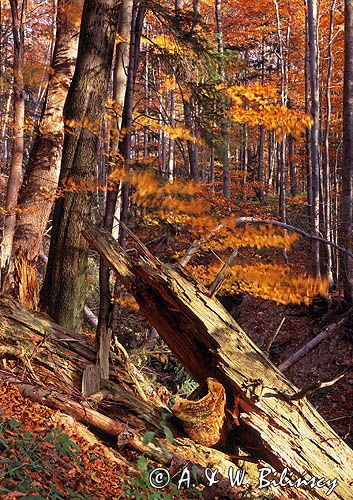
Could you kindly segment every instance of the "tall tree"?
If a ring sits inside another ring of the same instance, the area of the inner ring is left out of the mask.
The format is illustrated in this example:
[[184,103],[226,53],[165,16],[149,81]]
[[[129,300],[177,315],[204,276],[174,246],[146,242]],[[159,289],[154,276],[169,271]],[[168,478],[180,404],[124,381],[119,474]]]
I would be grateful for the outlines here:
[[[116,36],[120,0],[85,0],[83,10],[76,68],[64,109],[64,119],[66,127],[60,176],[60,184],[69,178],[77,184],[84,182],[92,185],[96,177],[97,160],[99,137],[98,133],[104,112]],[[73,330],[78,330],[81,325],[85,299],[85,276],[87,265],[87,246],[82,235],[84,220],[90,213],[91,203],[91,195],[87,190],[83,189],[78,192],[67,192],[65,196],[56,201],[53,219],[53,225],[48,264],[45,280],[41,293],[41,301],[48,309],[49,314],[62,325]]]
[[[118,29],[118,35],[121,40],[116,47],[115,64],[113,74],[113,100],[117,108],[122,111],[123,110],[126,90],[128,77],[130,46],[131,26],[132,22],[133,0],[124,0],[120,7],[120,11]],[[119,145],[119,140],[121,131],[122,113],[117,115],[116,119],[112,123],[111,133],[112,137],[110,147],[110,165],[114,168],[116,164]],[[113,237],[118,240],[120,227],[120,218],[122,190],[122,183],[119,183],[117,201],[115,211],[115,221],[113,224]]]
[[[343,127],[344,157],[342,175],[340,236],[342,245],[351,252],[352,250],[352,189],[353,167],[353,0],[345,0],[345,20],[344,24],[345,28],[344,45],[344,85],[343,108]],[[347,255],[341,256],[340,271],[341,279],[343,286],[345,299],[352,304],[353,300],[353,288],[352,259]]]
[[[145,5],[140,5],[139,9],[134,8],[132,14],[128,69],[122,119],[120,126],[125,131],[121,141],[119,141],[118,148],[119,157],[124,160],[124,168],[128,170],[131,153],[131,136],[134,90],[139,58],[141,34],[145,13]],[[98,342],[100,349],[99,360],[101,367],[107,366],[107,347],[109,347],[110,335],[111,330],[109,327],[116,319],[116,308],[112,308],[110,285],[110,272],[109,267],[105,261],[101,259],[99,277],[100,285],[100,304],[97,335]],[[116,212],[116,206],[119,193],[118,189],[108,190],[105,215],[104,220],[104,227],[111,233],[113,229],[114,215]],[[122,186],[122,197],[121,218],[125,224],[127,220],[129,201],[129,185],[126,181]],[[121,227],[119,237],[122,243],[125,237],[125,232],[123,227]],[[104,373],[101,373],[104,379]]]
[[[324,131],[323,173],[324,221],[324,235],[326,239],[331,239],[332,235],[332,229],[331,225],[332,215],[331,185],[330,170],[330,148],[329,144],[331,113],[332,109],[331,100],[331,85],[333,66],[333,53],[334,19],[336,3],[336,0],[332,0],[330,11],[329,33],[328,48],[328,66],[326,80],[325,98],[326,104],[326,115]],[[332,265],[332,248],[325,246],[325,273],[331,283],[333,282]]]
[[[226,109],[224,105],[222,116],[221,130],[222,140],[222,160],[221,160],[223,172],[223,193],[226,198],[230,200],[231,192],[231,185],[229,163],[229,137],[227,124],[225,114]],[[218,49],[221,60],[220,63],[220,71],[223,84],[225,81],[224,50],[223,20],[222,11],[222,0],[216,0],[215,5],[215,12],[217,28]]]
[[[320,231],[320,212],[319,208],[320,194],[320,126],[320,102],[319,79],[319,59],[318,36],[318,4],[317,0],[307,0],[308,12],[308,28],[309,50],[310,83],[311,93],[311,112],[313,119],[313,125],[311,129],[311,154],[312,176],[312,194],[311,227],[313,235],[318,236]],[[313,271],[316,276],[320,276],[320,245],[318,241],[313,240],[312,247]]]
[[[46,229],[54,198],[50,196],[40,199],[40,195],[46,191],[55,192],[59,177],[64,134],[64,126],[62,117],[64,104],[73,75],[76,61],[80,20],[83,1],[71,0],[58,0],[56,23],[57,24],[56,37],[47,91],[47,98],[44,112],[30,154],[23,182],[19,196],[19,202],[23,210],[19,215],[17,220],[12,253],[13,259],[17,259],[14,281],[17,295],[21,302],[29,306],[35,305],[37,288],[35,278],[35,265],[42,246],[43,237]],[[31,286],[25,286],[24,277],[30,277]]]
[[[24,127],[25,111],[24,78],[23,74],[24,58],[25,28],[27,5],[27,0],[23,0],[20,6],[17,0],[10,0],[12,23],[12,29],[14,50],[13,63],[13,111],[14,115],[13,128],[13,143],[11,165],[7,189],[6,204],[6,209],[9,211],[13,210],[17,204],[18,198],[18,194],[22,180],[22,166],[24,150]],[[1,268],[6,271],[9,267],[16,220],[15,214],[10,214],[5,217],[1,250]]]

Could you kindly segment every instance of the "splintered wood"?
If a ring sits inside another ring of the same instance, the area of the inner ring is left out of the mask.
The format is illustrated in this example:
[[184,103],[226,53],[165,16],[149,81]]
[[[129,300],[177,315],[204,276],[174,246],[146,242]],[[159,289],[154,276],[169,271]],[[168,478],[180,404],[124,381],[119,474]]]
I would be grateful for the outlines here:
[[[183,269],[164,264],[150,254],[141,243],[137,245],[138,257],[133,261],[107,231],[87,223],[83,233],[91,247],[99,252],[140,305],[140,311],[168,345],[181,363],[199,383],[204,384],[208,378],[214,378],[225,387],[227,398],[227,409],[233,412],[235,399],[239,402],[240,412],[239,418],[240,426],[235,430],[243,448],[254,457],[267,463],[276,471],[278,477],[286,469],[296,477],[323,478],[322,484],[335,479],[337,483],[329,498],[345,500],[353,497],[352,479],[353,461],[353,452],[328,425],[306,398],[295,402],[289,398],[299,391],[266,357],[216,299],[210,297],[208,291]],[[288,487],[281,487],[281,498],[301,499],[326,498],[327,489],[323,487],[308,489]]]

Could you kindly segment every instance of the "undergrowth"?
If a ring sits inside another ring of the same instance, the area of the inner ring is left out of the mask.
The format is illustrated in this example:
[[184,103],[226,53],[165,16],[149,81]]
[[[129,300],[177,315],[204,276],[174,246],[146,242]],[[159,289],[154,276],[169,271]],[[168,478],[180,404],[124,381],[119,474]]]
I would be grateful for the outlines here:
[[67,485],[67,474],[76,467],[82,469],[79,456],[80,449],[59,427],[55,427],[43,436],[35,435],[31,432],[23,429],[20,423],[13,418],[0,417],[0,450],[2,454],[0,458],[0,496],[5,495],[15,491],[22,494],[23,499],[44,500],[48,498],[52,500],[78,499],[91,499],[92,497],[76,492]]

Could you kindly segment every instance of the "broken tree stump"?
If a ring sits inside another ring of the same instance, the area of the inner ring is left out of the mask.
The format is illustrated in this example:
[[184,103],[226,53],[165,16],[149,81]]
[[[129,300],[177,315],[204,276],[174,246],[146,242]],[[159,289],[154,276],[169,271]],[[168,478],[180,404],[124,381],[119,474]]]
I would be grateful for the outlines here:
[[[83,372],[95,361],[95,350],[94,339],[75,332],[68,331],[58,325],[45,315],[38,312],[29,311],[7,296],[0,296],[0,360],[5,368],[11,370],[12,375],[30,383],[40,384],[49,389],[63,393],[69,399],[81,400],[81,381]],[[153,394],[149,393],[150,401],[143,401],[139,396],[138,391],[125,372],[116,372],[112,368],[109,381],[105,386],[105,397],[96,406],[97,410],[109,416],[122,414],[127,423],[133,427],[138,428],[145,427],[154,429],[160,429],[160,423],[165,410],[152,403],[157,401]]]
[[[307,400],[291,401],[290,396],[298,392],[297,388],[272,364],[216,299],[210,297],[208,291],[180,267],[174,267],[161,263],[140,243],[138,257],[134,260],[130,258],[108,232],[87,223],[83,233],[88,242],[106,261],[139,304],[141,312],[168,345],[181,363],[197,381],[204,384],[208,377],[214,378],[223,384],[227,392],[228,404],[233,405],[234,399],[238,398],[241,409],[238,437],[248,452],[269,464],[280,474],[286,468],[296,476],[323,478],[327,481],[337,479],[337,486],[329,497],[344,500],[353,497],[353,452],[331,428]],[[281,488],[282,498],[326,498],[327,488],[300,489],[293,488]]]

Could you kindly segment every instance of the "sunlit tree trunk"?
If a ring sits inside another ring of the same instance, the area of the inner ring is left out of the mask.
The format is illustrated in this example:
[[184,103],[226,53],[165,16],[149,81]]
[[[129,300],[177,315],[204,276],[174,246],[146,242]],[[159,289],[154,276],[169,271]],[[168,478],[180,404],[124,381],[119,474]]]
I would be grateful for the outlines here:
[[[121,40],[116,47],[116,53],[115,64],[113,74],[113,100],[115,104],[120,111],[120,113],[112,123],[112,136],[110,156],[110,164],[112,168],[116,168],[117,160],[116,156],[118,151],[123,109],[128,76],[130,45],[131,26],[132,18],[133,0],[124,0],[120,8],[118,31],[118,35]],[[118,239],[120,228],[120,216],[122,200],[122,183],[118,184],[118,193],[115,211],[115,220],[113,224],[113,228],[112,233],[115,239]]]
[[[141,5],[138,10],[134,7],[131,17],[131,25],[129,55],[129,59],[127,67],[127,74],[126,87],[124,95],[124,102],[121,125],[121,129],[124,130],[124,134],[118,144],[118,151],[121,162],[118,164],[127,171],[129,168],[129,164],[131,153],[131,135],[134,87],[139,57],[140,44],[141,34],[145,12],[145,7]],[[106,338],[109,334],[109,325],[115,323],[117,311],[113,316],[114,310],[112,306],[110,283],[110,271],[108,266],[105,261],[101,260],[100,265],[99,277],[100,289],[100,304],[97,333],[98,340]],[[106,207],[104,219],[104,227],[111,232],[113,228],[114,218],[119,191],[117,189],[108,191]],[[129,184],[126,182],[121,185],[122,191],[122,199],[120,219],[126,224],[127,220],[129,203]],[[120,241],[125,238],[125,231],[123,227],[120,227],[119,236]]]
[[[286,223],[287,219],[287,205],[286,200],[287,196],[286,189],[286,148],[287,138],[284,134],[278,146],[278,167],[279,201],[279,211],[282,222]],[[277,23],[277,32],[279,44],[279,66],[281,81],[281,102],[285,107],[287,104],[287,80],[285,57],[280,14],[279,11],[279,6],[277,0],[274,0]],[[284,248],[284,257],[287,261],[287,252]],[[287,48],[288,46],[289,31],[287,29]]]
[[[308,10],[309,58],[311,98],[311,112],[313,119],[313,125],[311,129],[311,154],[312,176],[312,199],[311,222],[311,230],[314,235],[318,236],[320,231],[320,213],[319,209],[320,187],[320,114],[319,87],[319,64],[318,41],[318,7],[317,0],[307,0]],[[320,245],[318,241],[313,240],[312,245],[312,257],[313,271],[316,276],[320,277]]]
[[[229,136],[225,112],[226,114],[226,108],[224,105],[222,112],[221,132],[222,138],[222,156],[221,160],[223,172],[223,193],[226,199],[230,199],[231,195],[231,186],[229,162]],[[222,0],[216,0],[215,5],[215,10],[217,29],[218,51],[221,59],[220,64],[220,70],[222,81],[225,82],[224,52],[223,22],[222,15]]]
[[[327,240],[332,238],[332,207],[330,169],[329,139],[330,133],[331,109],[331,86],[333,63],[333,40],[334,16],[336,4],[336,0],[332,0],[330,11],[330,23],[328,49],[328,67],[326,81],[326,116],[324,134],[323,176],[324,206],[324,236]],[[326,245],[325,248],[325,273],[331,284],[333,280],[332,273],[332,248]]]
[[242,127],[242,168],[241,168],[243,175],[243,198],[247,197],[246,196],[246,191],[248,172],[248,136],[249,138],[248,129],[248,124],[244,123]]
[[[70,9],[74,6],[79,8],[80,4],[77,0],[59,0],[57,16],[57,30],[47,94],[47,99],[43,116],[31,150],[22,186],[20,190],[19,199],[20,204],[24,211],[18,215],[14,239],[12,257],[18,259],[21,272],[15,272],[14,280],[16,294],[23,304],[34,307],[37,288],[35,282],[26,290],[25,283],[22,283],[23,277],[31,275],[35,277],[34,267],[42,248],[43,239],[54,200],[54,194],[58,183],[64,135],[63,112],[64,104],[74,71],[77,53],[80,16],[75,19],[70,14]],[[27,266],[27,271],[22,267]]]
[[[312,187],[312,176],[311,153],[311,129],[307,128],[305,135],[305,157],[307,180],[307,194],[308,216],[309,220],[311,219],[312,207],[313,192]],[[304,68],[305,82],[305,111],[308,115],[311,111],[310,100],[310,75],[309,44],[308,21],[308,16],[306,13],[305,22],[305,55]]]
[[[6,209],[10,212],[16,207],[18,200],[18,195],[22,179],[22,166],[24,151],[24,129],[25,105],[23,67],[24,63],[24,51],[25,29],[27,6],[27,0],[23,0],[20,7],[16,0],[10,0],[12,23],[12,29],[14,50],[13,63],[13,111],[14,115],[13,124],[13,141],[11,165],[6,197]],[[1,247],[1,265],[3,277],[5,276],[9,267],[16,221],[16,214],[9,214],[4,218],[3,237]]]
[[[198,182],[199,178],[198,153],[198,148],[196,144],[188,139],[187,144],[189,163],[189,172],[190,178],[197,182]],[[192,114],[191,98],[184,98],[183,101],[184,113],[185,125],[189,130],[192,136],[196,137],[195,132],[195,126]]]
[[[345,0],[345,36],[344,45],[345,49],[344,58],[344,85],[343,108],[343,128],[344,150],[344,157],[342,175],[342,182],[340,208],[340,237],[341,243],[348,251],[352,252],[352,187],[353,165],[353,0]],[[343,287],[345,300],[352,304],[353,300],[352,259],[346,255],[341,255],[340,270],[340,276]]]
[[[173,138],[169,138],[169,152],[167,172],[167,177],[169,182],[173,184],[174,178],[174,172],[175,150],[175,141]],[[173,128],[175,124],[175,104],[174,93],[172,89],[169,93],[170,109],[170,124]]]
[[[67,129],[65,135],[60,176],[60,185],[67,179],[71,179],[77,184],[82,183],[93,184],[96,178],[97,159],[100,127],[105,108],[105,103],[110,76],[117,29],[117,18],[119,7],[119,0],[85,0],[83,10],[76,68],[64,109],[64,118]],[[87,263],[87,245],[82,235],[84,219],[89,216],[91,207],[91,195],[86,188],[76,192],[67,192],[64,197],[56,201],[53,219],[53,225],[47,270],[41,296],[42,304],[47,306],[49,314],[60,324],[72,330],[78,330],[81,325],[85,300],[86,282],[85,278]]]

